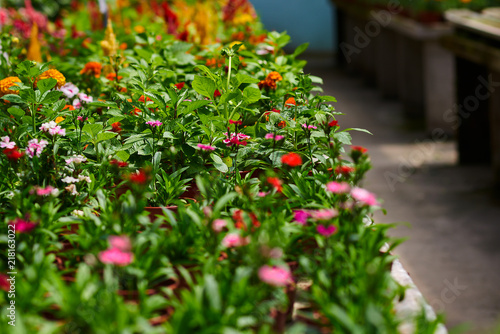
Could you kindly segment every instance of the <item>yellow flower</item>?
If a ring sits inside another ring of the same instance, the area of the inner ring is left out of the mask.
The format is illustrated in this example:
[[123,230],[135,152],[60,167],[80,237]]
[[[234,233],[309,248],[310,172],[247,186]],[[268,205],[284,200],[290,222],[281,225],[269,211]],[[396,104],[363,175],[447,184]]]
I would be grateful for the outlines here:
[[62,122],[65,118],[61,116],[60,116],[56,118],[55,121],[57,123],[58,123]]
[[105,32],[105,36],[104,40],[100,43],[105,56],[115,56],[119,46],[116,39],[112,26],[112,23],[110,19],[108,19],[107,27]]
[[237,14],[233,20],[233,24],[238,25],[245,25],[246,23],[250,23],[254,21],[254,17],[251,15],[246,13],[244,14],[238,15]]
[[139,34],[142,33],[146,32],[145,31],[145,28],[143,26],[139,25],[134,27],[134,31]]
[[21,80],[17,77],[8,77],[1,80],[0,81],[0,97],[9,94],[18,94],[18,91],[12,90],[8,89],[13,86],[17,86],[16,82],[21,82]]
[[38,27],[36,23],[33,23],[33,25],[31,31],[30,42],[27,55],[27,59],[30,60],[38,62],[42,62],[41,49],[40,43],[38,39],[38,31],[39,33]]
[[39,80],[50,78],[56,79],[57,81],[56,87],[59,88],[66,84],[66,79],[62,73],[55,69],[49,69],[38,76],[35,82],[35,87]]

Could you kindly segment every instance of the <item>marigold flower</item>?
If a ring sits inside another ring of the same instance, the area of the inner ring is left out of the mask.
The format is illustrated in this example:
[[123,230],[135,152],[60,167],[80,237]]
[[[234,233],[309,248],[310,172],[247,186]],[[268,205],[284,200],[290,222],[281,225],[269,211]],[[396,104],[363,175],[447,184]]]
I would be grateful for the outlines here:
[[276,81],[266,78],[266,79],[260,81],[258,84],[259,89],[263,89],[263,88],[275,90],[277,87]]
[[296,102],[294,98],[295,97],[292,97],[288,98],[285,102],[285,106],[289,107],[289,108],[293,106],[296,106]]
[[58,116],[55,120],[55,121],[57,124],[63,121],[64,121],[65,118],[61,116]]
[[0,97],[1,97],[8,94],[18,94],[18,90],[10,90],[9,88],[13,86],[17,86],[16,82],[21,82],[21,80],[17,77],[8,77],[1,80],[0,81]]
[[289,153],[284,155],[281,158],[282,163],[290,166],[291,167],[296,167],[301,165],[302,164],[302,160],[300,155],[296,153],[292,152]]
[[267,79],[272,80],[276,82],[276,81],[280,81],[283,80],[282,76],[277,72],[276,71],[272,71],[272,72],[268,74]]
[[276,177],[268,177],[267,180],[267,182],[275,188],[277,192],[282,192],[283,186],[282,188],[282,183],[280,179]]
[[106,77],[106,79],[110,80],[111,81],[120,80],[124,77],[122,76],[117,76],[116,73],[109,73]]
[[75,108],[73,105],[65,105],[65,107],[61,110],[65,110],[68,109],[68,111],[72,111],[76,109]]
[[81,75],[86,74],[92,75],[96,78],[99,78],[101,74],[102,69],[102,65],[98,62],[88,62],[80,72]]
[[45,79],[52,78],[56,80],[57,81],[56,88],[60,88],[66,84],[66,79],[62,73],[55,69],[49,69],[38,76],[35,82],[35,86],[36,86],[38,81]]

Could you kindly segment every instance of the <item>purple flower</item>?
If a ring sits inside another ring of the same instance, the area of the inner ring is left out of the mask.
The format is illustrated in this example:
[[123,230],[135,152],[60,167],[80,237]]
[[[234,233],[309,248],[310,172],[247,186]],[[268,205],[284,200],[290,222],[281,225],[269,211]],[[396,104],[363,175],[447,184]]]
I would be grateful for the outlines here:
[[146,123],[146,124],[151,126],[152,127],[158,127],[162,125],[163,123],[159,121],[149,121],[147,122]]
[[9,140],[11,139],[7,136],[3,136],[5,137],[1,137],[0,148],[13,149],[16,145],[16,143],[12,141]]
[[326,237],[328,237],[334,234],[337,230],[336,226],[332,225],[326,226],[322,225],[318,225],[317,228],[317,232],[322,235]]
[[43,150],[48,144],[48,141],[41,139],[43,140],[38,141],[38,139],[33,139],[28,142],[28,146],[26,149],[26,151],[31,158],[32,158],[36,155],[38,157],[39,157]]
[[329,182],[326,186],[328,191],[333,192],[331,193],[339,194],[348,193],[350,189],[350,187],[348,183],[347,182],[343,182],[339,183],[340,182],[331,181],[333,182]]
[[199,143],[201,144],[197,144],[197,147],[204,151],[213,151],[217,148],[216,147],[208,145],[203,144]]
[[68,82],[57,90],[61,91],[67,98],[72,99],[75,95],[79,93],[79,91],[78,87],[73,84]]
[[304,210],[295,210],[294,213],[294,221],[298,223],[298,224],[305,225],[307,224],[307,220],[310,216],[310,214],[308,211]]
[[379,205],[375,195],[371,193],[364,189],[357,187],[356,187],[351,190],[351,196],[356,200],[364,205],[375,206]]

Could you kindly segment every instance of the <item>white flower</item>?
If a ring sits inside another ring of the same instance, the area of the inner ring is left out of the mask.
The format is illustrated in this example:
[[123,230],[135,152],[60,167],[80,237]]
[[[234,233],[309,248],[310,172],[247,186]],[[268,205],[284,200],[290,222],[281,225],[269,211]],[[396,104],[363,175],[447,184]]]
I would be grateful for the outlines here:
[[79,179],[69,176],[67,176],[60,180],[63,182],[66,183],[76,183],[80,181]]
[[81,108],[82,106],[82,104],[79,99],[75,99],[72,104],[74,105],[72,106],[76,109]]
[[79,217],[83,217],[84,215],[84,214],[83,210],[76,210],[76,209],[72,211],[71,214],[72,216]]
[[84,102],[88,103],[93,102],[93,98],[92,97],[87,95],[83,93],[79,93],[78,96],[78,98],[82,101],[80,102]]
[[60,88],[58,90],[62,92],[66,97],[71,99],[72,98],[77,94],[79,93],[79,88],[75,85],[71,83],[68,82]]
[[0,148],[13,149],[16,145],[16,143],[9,140],[11,139],[7,136],[3,136],[5,137],[1,137]]
[[76,156],[71,157],[65,160],[66,164],[68,164],[68,165],[72,163],[76,164],[80,164],[80,163],[88,161],[86,160],[88,159],[84,156],[80,155],[76,155]]
[[90,183],[92,182],[89,176],[79,175],[78,178],[79,181],[87,181],[85,182]]

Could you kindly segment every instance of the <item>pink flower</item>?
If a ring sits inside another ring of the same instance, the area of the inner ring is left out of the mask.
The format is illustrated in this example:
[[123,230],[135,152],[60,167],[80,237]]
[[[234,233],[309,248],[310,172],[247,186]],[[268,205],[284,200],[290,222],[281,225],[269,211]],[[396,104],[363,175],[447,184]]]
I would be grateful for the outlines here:
[[226,220],[222,219],[217,219],[213,221],[212,226],[213,230],[216,232],[221,232],[227,225],[227,224]]
[[356,187],[351,190],[351,196],[356,200],[362,203],[362,204],[371,206],[375,206],[379,205],[375,195],[371,193],[364,189],[357,187]]
[[93,97],[85,94],[83,93],[79,93],[78,96],[81,102],[89,103],[93,102]]
[[85,156],[79,155],[75,155],[77,156],[73,156],[67,159],[65,159],[66,164],[69,165],[72,163],[76,165],[76,164],[80,164],[87,161],[87,159]]
[[38,157],[39,157],[43,150],[48,144],[48,142],[47,141],[42,139],[43,140],[38,141],[38,139],[33,139],[28,142],[28,146],[26,149],[26,151],[31,158],[32,158],[36,155]]
[[317,127],[312,125],[308,125],[304,123],[303,125],[302,123],[302,127],[306,129],[317,129]]
[[233,247],[238,247],[246,245],[249,243],[249,239],[241,236],[239,234],[235,233],[228,233],[223,239],[221,243],[224,247],[228,248]]
[[311,215],[308,211],[304,210],[295,210],[294,213],[294,221],[298,223],[298,224],[305,225],[307,224],[307,220]]
[[50,135],[54,136],[56,135],[65,136],[65,129],[62,129],[61,126],[57,125],[57,123],[53,121],[49,121],[51,122],[43,123],[42,126],[41,125],[40,130],[44,132],[48,132]]
[[213,151],[217,148],[216,147],[208,145],[203,144],[199,143],[201,144],[197,144],[197,147],[204,151]]
[[68,82],[57,90],[61,91],[67,98],[73,98],[77,93],[78,95],[79,91],[78,87],[73,84]]
[[321,210],[312,211],[311,214],[314,219],[319,220],[328,220],[333,218],[337,216],[338,215],[338,211],[334,209],[319,209]]
[[34,229],[37,225],[38,224],[34,223],[20,219],[21,218],[16,218],[15,220],[9,223],[9,225],[14,226],[15,232],[18,233],[27,233]]
[[149,121],[147,122],[146,123],[146,124],[151,126],[152,127],[158,127],[162,125],[163,123],[159,121]]
[[268,192],[258,192],[257,196],[260,197],[264,197],[268,195],[270,193]]
[[112,249],[114,248],[119,250],[123,252],[130,252],[131,248],[131,244],[130,239],[126,236],[109,236],[108,240]]
[[37,188],[36,190],[36,194],[39,196],[46,196],[50,194],[51,195],[56,195],[59,193],[58,189],[53,187],[49,185],[45,188]]
[[350,187],[348,183],[346,182],[340,182],[331,181],[333,182],[329,182],[326,186],[328,191],[338,194],[348,193],[350,189]]
[[89,119],[88,118],[87,116],[85,119],[81,116],[77,116],[77,120],[81,122],[83,122]]
[[284,267],[281,267],[264,265],[258,270],[258,275],[261,281],[270,285],[275,286],[285,286],[291,284],[293,281],[293,279],[289,269]]
[[276,141],[282,140],[284,137],[285,136],[277,135],[276,136],[272,133],[269,133],[265,135],[265,139],[274,139]]
[[317,228],[317,232],[322,235],[326,237],[328,237],[334,234],[337,230],[336,226],[332,225],[326,226],[322,225],[318,225]]
[[9,140],[11,139],[7,136],[3,136],[5,137],[1,137],[0,148],[13,149],[16,145],[16,143],[12,141]]
[[132,261],[133,255],[132,253],[123,251],[117,248],[111,248],[104,251],[100,252],[98,256],[100,261],[103,263],[109,264],[113,264],[119,266],[125,266],[131,263]]
[[72,104],[75,109],[78,109],[82,107],[82,104],[80,100],[79,99],[75,99]]

